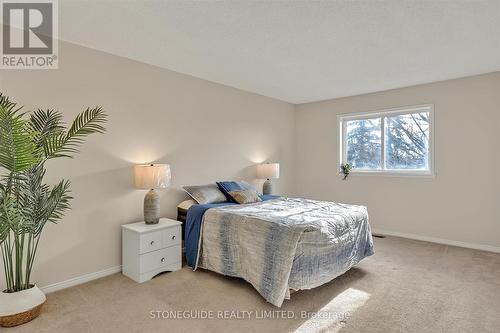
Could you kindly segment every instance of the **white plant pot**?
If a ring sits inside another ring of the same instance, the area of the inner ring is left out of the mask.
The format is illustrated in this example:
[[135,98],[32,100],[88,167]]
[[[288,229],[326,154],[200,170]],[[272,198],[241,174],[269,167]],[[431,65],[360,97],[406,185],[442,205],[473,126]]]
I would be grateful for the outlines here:
[[32,288],[13,293],[8,293],[4,292],[0,293],[0,326],[7,327],[17,326],[30,321],[37,317],[40,313],[42,307],[46,300],[45,294],[35,285]]

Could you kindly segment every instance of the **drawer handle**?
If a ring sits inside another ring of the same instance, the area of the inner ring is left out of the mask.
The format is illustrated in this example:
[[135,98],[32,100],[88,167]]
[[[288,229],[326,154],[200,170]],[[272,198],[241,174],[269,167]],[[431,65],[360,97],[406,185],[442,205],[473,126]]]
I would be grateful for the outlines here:
[[175,240],[176,236],[174,234],[172,237],[172,240]]
[[161,262],[165,262],[165,258],[161,258]]
[[150,244],[152,247],[154,245],[154,241],[151,241]]

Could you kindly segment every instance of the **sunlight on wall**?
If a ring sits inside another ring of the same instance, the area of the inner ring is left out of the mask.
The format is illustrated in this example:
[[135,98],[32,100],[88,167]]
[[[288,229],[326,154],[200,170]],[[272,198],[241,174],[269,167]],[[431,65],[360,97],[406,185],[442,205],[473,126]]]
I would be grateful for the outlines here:
[[276,152],[265,144],[266,143],[261,144],[257,144],[253,142],[247,148],[244,153],[242,150],[242,155],[244,155],[246,159],[247,159],[253,163],[258,164],[265,162],[275,154]]
[[147,146],[145,147],[138,148],[131,150],[126,154],[122,155],[121,158],[133,164],[141,164],[152,163],[158,160],[166,154],[159,149],[155,149]]
[[153,136],[151,133],[138,133],[131,138],[129,136],[126,140],[120,139],[113,140],[110,136],[108,139],[108,144],[100,147],[107,154],[115,157],[115,159],[125,161],[133,165],[137,164],[158,163],[167,156],[168,156],[175,152],[179,149],[179,144],[165,138]]
[[321,309],[315,313],[311,314],[309,319],[300,326],[295,332],[298,333],[307,333],[332,332],[339,332],[342,328],[344,324],[351,315],[368,301],[370,294],[353,288],[349,288],[337,296]]

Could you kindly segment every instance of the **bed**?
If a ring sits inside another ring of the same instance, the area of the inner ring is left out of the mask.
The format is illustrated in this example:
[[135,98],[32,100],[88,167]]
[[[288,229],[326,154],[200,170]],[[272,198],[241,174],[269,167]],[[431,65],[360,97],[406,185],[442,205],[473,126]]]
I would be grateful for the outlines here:
[[194,269],[201,268],[210,270],[227,276],[238,277],[248,281],[268,302],[280,308],[284,300],[290,298],[290,290],[311,289],[330,281],[348,270],[364,258],[373,254],[373,242],[366,207],[307,199],[264,196],[263,201],[249,204],[222,203],[193,205],[187,210],[186,227],[186,261]]

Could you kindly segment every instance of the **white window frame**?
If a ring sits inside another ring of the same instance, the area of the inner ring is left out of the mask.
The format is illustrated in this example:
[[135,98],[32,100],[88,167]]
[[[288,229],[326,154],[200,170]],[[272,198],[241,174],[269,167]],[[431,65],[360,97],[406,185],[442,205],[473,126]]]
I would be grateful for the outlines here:
[[[337,117],[338,138],[339,140],[338,155],[337,159],[340,173],[340,165],[345,162],[347,158],[346,149],[346,122],[352,120],[357,120],[377,118],[381,118],[381,169],[377,170],[373,169],[368,170],[358,169],[353,169],[350,174],[355,175],[377,175],[403,177],[435,177],[435,138],[434,125],[435,121],[434,104],[425,104],[423,105],[399,107],[374,111],[343,114],[339,114]],[[429,170],[413,170],[409,169],[403,170],[389,170],[385,169],[385,128],[386,118],[390,116],[410,114],[420,112],[429,112],[429,151],[428,158]]]

